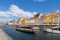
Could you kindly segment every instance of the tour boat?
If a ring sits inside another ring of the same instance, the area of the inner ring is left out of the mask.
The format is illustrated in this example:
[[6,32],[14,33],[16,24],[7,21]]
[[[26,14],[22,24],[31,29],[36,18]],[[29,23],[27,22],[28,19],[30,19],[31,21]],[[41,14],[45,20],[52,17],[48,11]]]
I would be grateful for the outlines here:
[[49,28],[44,28],[44,32],[55,33],[60,33],[60,28],[51,29]]
[[19,27],[21,28],[16,28],[16,30],[27,33],[34,33],[36,32],[32,29],[34,28],[28,27]]

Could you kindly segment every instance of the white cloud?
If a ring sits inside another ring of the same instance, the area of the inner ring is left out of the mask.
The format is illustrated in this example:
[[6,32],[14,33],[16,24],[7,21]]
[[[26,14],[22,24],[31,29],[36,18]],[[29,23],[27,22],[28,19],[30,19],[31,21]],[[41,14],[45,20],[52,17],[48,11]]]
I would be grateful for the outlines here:
[[38,12],[33,12],[25,11],[17,6],[16,5],[12,5],[8,8],[10,9],[5,11],[0,11],[0,16],[4,17],[8,17],[9,20],[9,17],[13,16],[22,17],[31,17]]
[[11,5],[10,8],[9,8],[12,13],[12,15],[14,15],[22,17],[30,17],[32,16],[37,12],[33,12],[25,11],[17,6],[15,5]]
[[59,10],[56,10],[56,12],[59,12]]
[[9,12],[4,11],[0,11],[0,16],[9,17],[10,16]]
[[37,2],[46,1],[44,0],[32,0],[35,1],[39,1]]

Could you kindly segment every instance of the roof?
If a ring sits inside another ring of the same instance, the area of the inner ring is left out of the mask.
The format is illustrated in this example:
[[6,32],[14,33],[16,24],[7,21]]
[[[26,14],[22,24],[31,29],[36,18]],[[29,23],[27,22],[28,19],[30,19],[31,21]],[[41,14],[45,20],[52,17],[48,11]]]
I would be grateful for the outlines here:
[[42,15],[41,18],[45,18],[50,16],[54,17],[58,15],[60,15],[60,12],[52,12],[54,13]]

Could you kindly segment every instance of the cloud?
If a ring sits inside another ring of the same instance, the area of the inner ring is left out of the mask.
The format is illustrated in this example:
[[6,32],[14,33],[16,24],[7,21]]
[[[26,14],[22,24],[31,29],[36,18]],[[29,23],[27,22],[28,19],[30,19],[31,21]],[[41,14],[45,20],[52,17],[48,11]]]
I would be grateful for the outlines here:
[[34,14],[38,12],[33,12],[25,11],[17,6],[15,5],[11,5],[9,9],[10,9],[10,11],[14,14],[11,14],[16,16],[23,17],[30,17],[34,15]]
[[0,11],[0,16],[9,17],[10,16],[10,12],[2,11]]
[[[29,17],[27,18],[31,17],[37,13],[38,12],[32,12],[26,11],[22,9],[15,5],[10,5],[9,10],[1,11],[0,12],[0,17],[3,17],[8,18],[4,20],[6,21],[7,20],[11,20],[11,17]],[[0,18],[0,20],[1,20],[1,19]]]
[[58,8],[56,11],[57,12],[59,12]]
[[41,2],[46,0],[34,0],[32,1],[36,1]]

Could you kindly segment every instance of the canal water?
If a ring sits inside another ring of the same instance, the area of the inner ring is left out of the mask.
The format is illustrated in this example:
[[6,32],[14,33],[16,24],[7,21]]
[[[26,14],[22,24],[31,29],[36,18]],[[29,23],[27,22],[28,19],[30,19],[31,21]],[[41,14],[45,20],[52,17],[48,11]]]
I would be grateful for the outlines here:
[[47,33],[46,33],[42,31],[38,30],[36,34],[33,34],[25,33],[15,30],[16,29],[10,26],[0,26],[0,28],[4,30],[13,40],[60,40],[60,34]]

